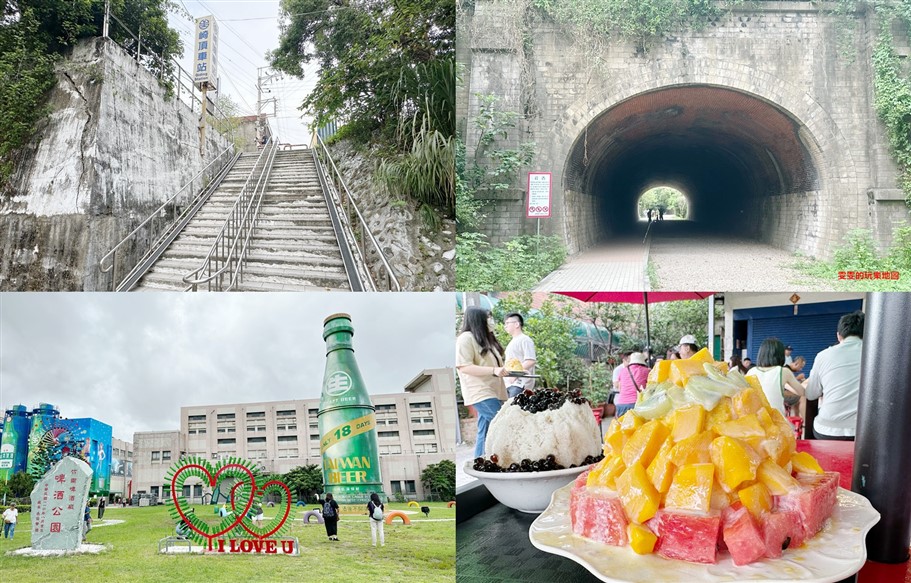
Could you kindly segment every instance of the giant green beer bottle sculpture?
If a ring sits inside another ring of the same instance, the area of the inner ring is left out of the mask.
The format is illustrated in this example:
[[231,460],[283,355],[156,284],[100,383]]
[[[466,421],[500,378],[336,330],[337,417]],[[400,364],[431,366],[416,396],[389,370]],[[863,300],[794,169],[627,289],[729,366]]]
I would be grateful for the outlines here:
[[366,503],[371,492],[377,492],[383,499],[376,430],[375,408],[369,398],[355,359],[352,342],[353,332],[350,316],[346,314],[333,314],[324,321],[323,337],[326,342],[327,357],[318,416],[321,445],[323,478],[326,489],[341,504]]

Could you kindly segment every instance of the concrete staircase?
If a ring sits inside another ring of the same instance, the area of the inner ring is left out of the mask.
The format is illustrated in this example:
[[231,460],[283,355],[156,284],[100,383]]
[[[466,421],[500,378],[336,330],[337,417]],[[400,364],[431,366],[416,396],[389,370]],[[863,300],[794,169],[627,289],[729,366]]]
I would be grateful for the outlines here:
[[[271,175],[264,194],[258,222],[250,242],[242,283],[238,287],[238,291],[277,291],[346,290],[350,289],[341,255],[317,175],[310,150],[276,152]],[[216,191],[162,256],[139,282],[135,291],[184,290],[183,276],[201,265],[230,212],[245,180],[255,162],[257,154],[245,154],[239,159]]]

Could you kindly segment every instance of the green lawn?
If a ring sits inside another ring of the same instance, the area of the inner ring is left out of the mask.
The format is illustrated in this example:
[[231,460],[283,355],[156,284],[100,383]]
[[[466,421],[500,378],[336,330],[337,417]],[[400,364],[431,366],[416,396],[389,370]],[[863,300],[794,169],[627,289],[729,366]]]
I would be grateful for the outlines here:
[[[165,506],[150,508],[107,508],[105,519],[125,520],[122,524],[93,528],[87,542],[107,545],[108,549],[99,555],[80,555],[47,558],[8,556],[8,551],[30,545],[30,514],[20,514],[15,537],[12,541],[0,538],[0,569],[2,580],[19,583],[38,582],[126,581],[130,583],[146,582],[208,582],[231,580],[252,582],[323,581],[455,581],[455,508],[447,509],[445,503],[422,503],[431,507],[429,521],[422,513],[410,514],[411,526],[405,526],[397,519],[385,528],[386,547],[377,549],[372,546],[367,516],[342,516],[339,525],[339,542],[328,542],[323,524],[304,526],[301,521],[294,521],[286,536],[298,537],[302,553],[299,557],[243,555],[161,555],[157,554],[158,540],[174,533],[174,527]],[[387,504],[387,510],[408,509],[405,504]],[[304,509],[295,506],[291,516],[303,515]]]

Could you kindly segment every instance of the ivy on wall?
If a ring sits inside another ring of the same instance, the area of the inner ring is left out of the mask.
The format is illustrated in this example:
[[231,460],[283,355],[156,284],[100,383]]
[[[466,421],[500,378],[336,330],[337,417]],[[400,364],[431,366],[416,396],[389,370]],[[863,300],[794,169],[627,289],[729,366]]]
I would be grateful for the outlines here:
[[891,30],[893,21],[898,17],[911,27],[911,0],[901,0],[894,6],[882,9],[881,31],[874,48],[872,57],[874,77],[874,107],[879,118],[885,124],[894,159],[899,169],[901,187],[905,194],[906,203],[911,207],[911,81],[903,69],[894,47],[894,40]]
[[704,27],[723,10],[714,0],[638,0],[634,2],[627,0],[534,0],[534,5],[555,21],[562,24],[571,25],[593,36],[608,37],[617,36],[634,40],[639,50],[643,52],[651,41],[677,30]]

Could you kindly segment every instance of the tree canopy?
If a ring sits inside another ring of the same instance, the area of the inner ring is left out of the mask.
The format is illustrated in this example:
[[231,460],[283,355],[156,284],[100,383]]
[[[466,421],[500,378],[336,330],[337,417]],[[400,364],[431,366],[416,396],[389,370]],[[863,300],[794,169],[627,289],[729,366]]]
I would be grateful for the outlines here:
[[455,486],[456,468],[454,462],[450,460],[443,460],[435,464],[428,465],[421,473],[421,481],[424,488],[431,493],[431,498],[442,500],[455,500]]
[[312,502],[313,498],[313,494],[323,493],[323,478],[321,468],[317,465],[309,464],[304,466],[300,466],[283,475],[282,480],[297,497],[307,502]]
[[[454,54],[455,6],[451,0],[403,0],[393,3],[376,0],[281,0],[282,32],[278,47],[270,55],[273,68],[299,77],[303,77],[305,64],[318,63],[319,71],[316,86],[301,108],[316,116],[318,124],[336,118],[348,125],[348,132],[364,141],[376,132],[387,133],[386,137],[395,137],[401,126],[397,120],[423,108],[422,101],[432,89],[438,63],[452,61]],[[432,130],[443,130],[443,125],[454,127],[454,106],[440,119],[432,119]],[[407,152],[410,142],[402,146]]]

